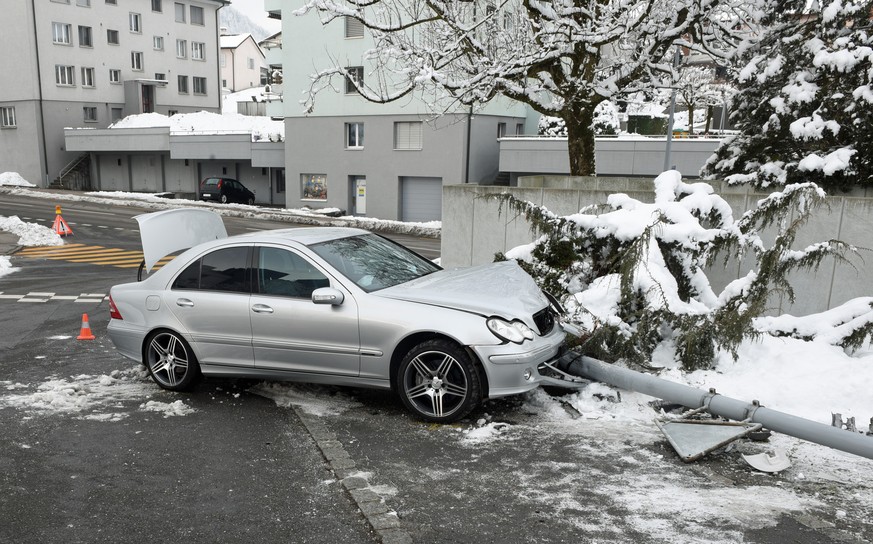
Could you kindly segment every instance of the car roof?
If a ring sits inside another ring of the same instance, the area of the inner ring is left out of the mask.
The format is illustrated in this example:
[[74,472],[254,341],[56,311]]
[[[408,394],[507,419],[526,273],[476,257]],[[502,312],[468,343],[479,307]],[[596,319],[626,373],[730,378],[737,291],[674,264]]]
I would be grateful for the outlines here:
[[279,243],[288,242],[294,242],[308,246],[322,242],[354,236],[370,234],[370,232],[362,229],[345,227],[304,227],[300,228],[291,228],[256,231],[246,233],[230,237],[228,240],[242,240],[253,239],[258,242],[275,242]]

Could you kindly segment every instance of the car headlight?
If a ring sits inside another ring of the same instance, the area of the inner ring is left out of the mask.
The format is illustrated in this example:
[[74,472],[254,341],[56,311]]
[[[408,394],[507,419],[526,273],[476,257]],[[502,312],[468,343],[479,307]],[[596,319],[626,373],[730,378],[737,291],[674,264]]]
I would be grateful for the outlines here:
[[526,340],[531,340],[535,337],[533,331],[525,324],[519,320],[509,321],[495,317],[487,319],[486,323],[490,331],[502,340],[520,344]]

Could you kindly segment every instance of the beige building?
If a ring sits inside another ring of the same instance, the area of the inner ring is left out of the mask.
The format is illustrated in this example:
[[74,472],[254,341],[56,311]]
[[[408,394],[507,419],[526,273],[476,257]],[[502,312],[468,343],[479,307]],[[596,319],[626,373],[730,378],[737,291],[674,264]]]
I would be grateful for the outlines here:
[[224,34],[220,35],[220,53],[221,87],[231,92],[235,92],[266,84],[267,72],[267,65],[264,53],[254,39],[251,34]]
[[67,186],[87,185],[88,155],[65,150],[64,127],[104,128],[116,120],[132,114],[153,112],[168,114],[205,110],[219,112],[221,107],[218,10],[230,1],[224,0],[39,0],[4,2],[4,30],[0,35],[0,69],[5,76],[0,79],[0,171],[15,171],[34,183],[44,187],[60,179]]

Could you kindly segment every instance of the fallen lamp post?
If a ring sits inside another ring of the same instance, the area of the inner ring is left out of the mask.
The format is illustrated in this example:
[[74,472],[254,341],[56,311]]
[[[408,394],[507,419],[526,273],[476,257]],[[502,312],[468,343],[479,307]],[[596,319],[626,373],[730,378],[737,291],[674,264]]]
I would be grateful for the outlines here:
[[[595,380],[620,388],[641,393],[686,407],[696,414],[704,412],[740,423],[728,423],[727,427],[732,427],[726,432],[712,432],[712,441],[700,451],[685,447],[686,441],[677,448],[674,439],[681,441],[684,430],[677,433],[664,432],[683,460],[691,461],[732,441],[764,428],[873,460],[873,438],[862,433],[848,431],[836,426],[827,425],[764,407],[756,399],[750,403],[721,395],[713,389],[705,391],[647,374],[616,366],[575,352],[569,351],[557,361],[543,365],[542,372],[554,374],[545,380],[547,384],[570,388],[580,388]],[[659,423],[663,433],[665,428]],[[565,326],[568,332],[574,332]]]

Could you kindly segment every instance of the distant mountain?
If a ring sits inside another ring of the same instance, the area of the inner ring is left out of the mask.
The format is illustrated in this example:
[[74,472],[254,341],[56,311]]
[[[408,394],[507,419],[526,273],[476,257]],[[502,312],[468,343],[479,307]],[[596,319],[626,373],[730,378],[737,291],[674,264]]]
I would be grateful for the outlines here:
[[220,26],[228,28],[228,34],[238,34],[251,33],[254,39],[259,42],[271,34],[268,31],[254,22],[248,17],[231,6],[226,6],[219,10],[220,16]]

